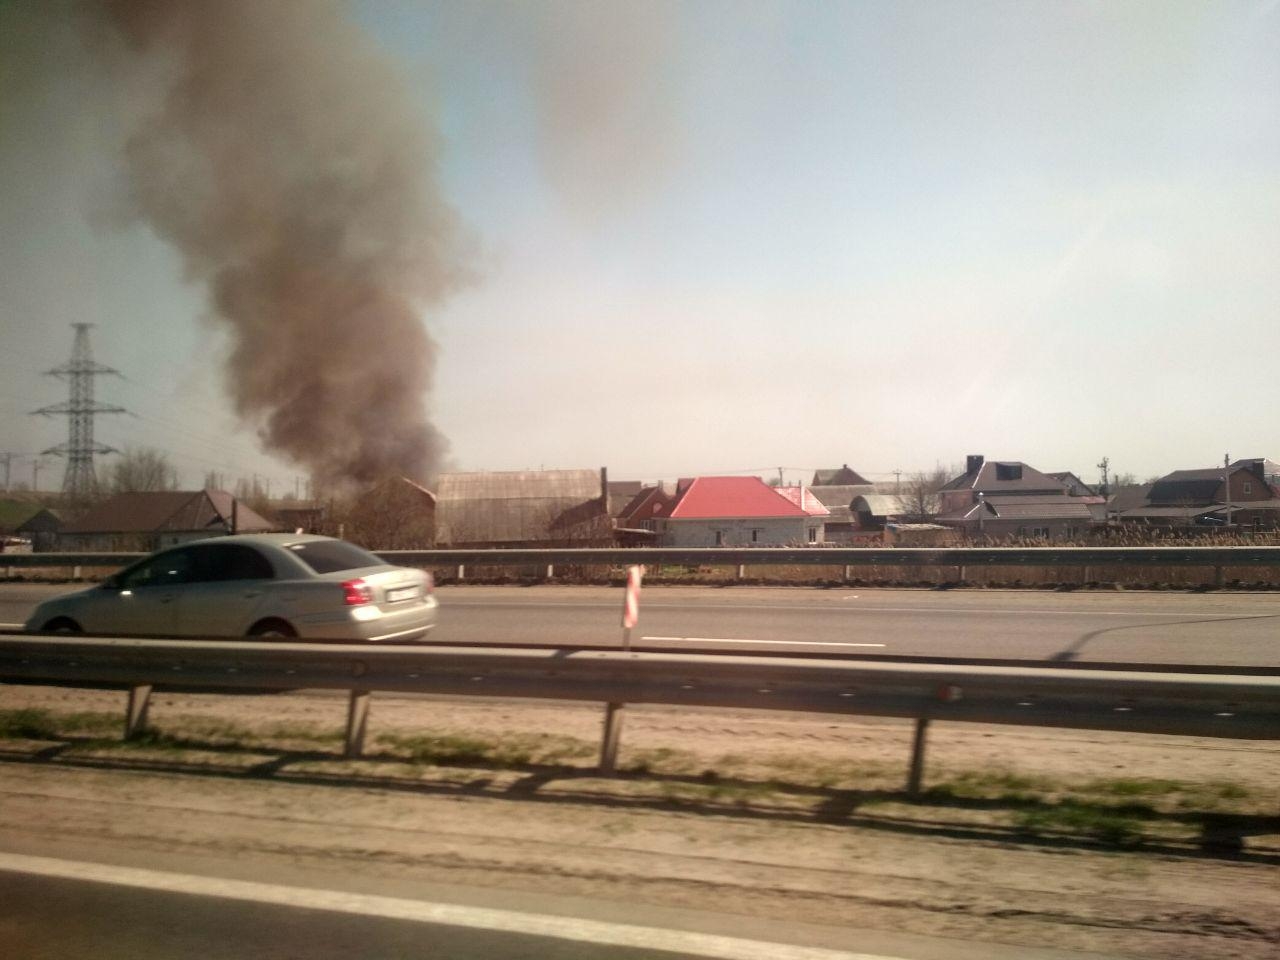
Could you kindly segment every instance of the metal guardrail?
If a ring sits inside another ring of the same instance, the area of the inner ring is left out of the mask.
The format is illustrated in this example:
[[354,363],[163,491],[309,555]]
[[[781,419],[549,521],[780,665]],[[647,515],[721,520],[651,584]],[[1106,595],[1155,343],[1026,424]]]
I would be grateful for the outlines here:
[[322,688],[349,692],[346,755],[362,753],[371,692],[573,700],[607,704],[599,768],[608,773],[615,765],[625,704],[641,704],[775,710],[914,719],[916,726],[908,789],[916,793],[922,780],[927,725],[936,720],[1264,740],[1280,739],[1280,677],[914,663],[885,663],[677,653],[461,647],[381,647],[295,643],[64,638],[0,635],[0,680],[121,685],[130,689],[124,736],[133,737],[145,726],[152,688],[279,690]]
[[786,565],[950,567],[985,566],[1075,566],[1144,565],[1189,566],[1280,566],[1280,546],[1262,547],[1139,547],[913,548],[762,547],[758,548],[617,548],[480,550],[380,551],[379,555],[390,562],[416,566],[497,565],[618,565],[641,564],[700,565]]
[[[738,567],[740,576],[746,566],[778,566],[797,565],[859,567],[955,567],[962,573],[968,567],[1063,567],[1086,568],[1126,566],[1203,567],[1280,567],[1280,546],[1253,547],[1115,547],[905,548],[768,547],[754,548],[618,548],[377,551],[379,556],[391,563],[423,567],[454,567],[462,578],[466,567],[518,566],[545,569],[550,577],[556,565],[581,566],[666,565]],[[147,555],[142,553],[92,552],[0,554],[0,569],[70,568],[78,579],[81,568],[122,567]]]
[[83,567],[102,568],[121,568],[149,555],[145,553],[123,552],[50,552],[48,553],[0,553],[0,567],[11,571],[15,569],[50,568],[64,568],[76,571],[75,578],[79,577],[79,569]]

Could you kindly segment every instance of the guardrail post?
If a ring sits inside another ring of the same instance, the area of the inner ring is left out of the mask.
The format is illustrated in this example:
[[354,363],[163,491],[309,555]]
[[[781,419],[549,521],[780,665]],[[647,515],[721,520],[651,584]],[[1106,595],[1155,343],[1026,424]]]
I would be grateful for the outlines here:
[[966,569],[965,565],[959,565],[957,568],[957,582],[961,584],[965,582],[966,576]]
[[547,564],[546,568],[545,579],[550,580],[554,578],[554,564]]
[[125,722],[124,739],[130,740],[135,738],[146,729],[150,695],[152,691],[152,684],[130,686]]
[[736,579],[741,580],[745,578],[745,564],[739,564],[737,567],[737,574]]
[[368,716],[370,692],[353,689],[350,693],[344,751],[344,756],[348,758],[357,758],[362,755]]
[[615,771],[617,754],[624,715],[625,704],[611,702],[606,705],[605,718],[599,766],[599,773],[610,774]]
[[79,564],[72,567],[72,581],[79,581],[82,577],[82,568]]
[[462,581],[465,577],[465,564],[457,564],[457,580]]
[[927,732],[930,721],[926,718],[918,718],[915,722],[912,756],[907,788],[908,793],[913,797],[918,796],[921,791],[925,759]]
[[851,578],[852,565],[845,564],[843,570],[843,581],[847,583]]
[[1220,565],[1214,566],[1215,584],[1218,588],[1224,586],[1225,582],[1225,568]]

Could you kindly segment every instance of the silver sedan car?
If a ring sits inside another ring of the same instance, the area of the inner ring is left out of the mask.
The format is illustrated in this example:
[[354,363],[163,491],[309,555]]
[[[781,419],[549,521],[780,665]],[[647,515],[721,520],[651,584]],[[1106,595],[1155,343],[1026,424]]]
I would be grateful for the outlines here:
[[313,535],[259,534],[220,537],[192,542],[153,554],[91,588],[41,602],[25,625],[26,631],[80,633],[95,635],[174,637],[232,637],[247,636],[364,641],[407,641],[421,639],[435,624],[437,608],[432,577],[424,571],[388,565],[374,555],[345,541]]

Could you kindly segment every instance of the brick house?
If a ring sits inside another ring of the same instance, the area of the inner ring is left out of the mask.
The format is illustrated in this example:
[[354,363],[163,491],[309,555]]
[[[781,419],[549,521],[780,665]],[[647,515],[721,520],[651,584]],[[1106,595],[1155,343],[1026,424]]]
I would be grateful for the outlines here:
[[677,488],[678,501],[665,516],[654,520],[662,547],[716,547],[820,545],[824,537],[822,518],[810,514],[807,510],[756,477],[700,477],[680,482]]
[[226,491],[205,489],[200,491],[164,491],[120,493],[95,505],[77,519],[64,525],[58,535],[58,549],[64,551],[153,551],[193,540],[236,533],[270,532],[278,529],[277,525],[265,519]]
[[1231,525],[1259,530],[1280,528],[1280,465],[1265,458],[1236,460],[1227,467],[1173,471],[1143,489],[1140,496],[1112,503],[1114,514],[1119,523],[1157,526],[1222,526],[1228,522],[1228,508]]
[[1103,507],[1100,498],[1070,495],[1067,482],[1039,471],[1020,461],[988,461],[981,454],[966,457],[966,472],[946,484],[940,489],[938,523],[965,531],[968,535],[994,538],[1019,537],[1042,539],[1068,539],[1084,533],[1102,519]]

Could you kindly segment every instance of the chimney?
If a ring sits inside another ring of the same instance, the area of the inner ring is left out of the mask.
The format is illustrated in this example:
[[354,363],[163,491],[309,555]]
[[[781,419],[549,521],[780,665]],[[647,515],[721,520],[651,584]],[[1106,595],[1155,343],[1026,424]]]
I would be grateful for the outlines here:
[[984,455],[978,454],[974,455],[972,454],[967,456],[966,463],[966,475],[971,475],[977,473],[981,468],[985,460]]

